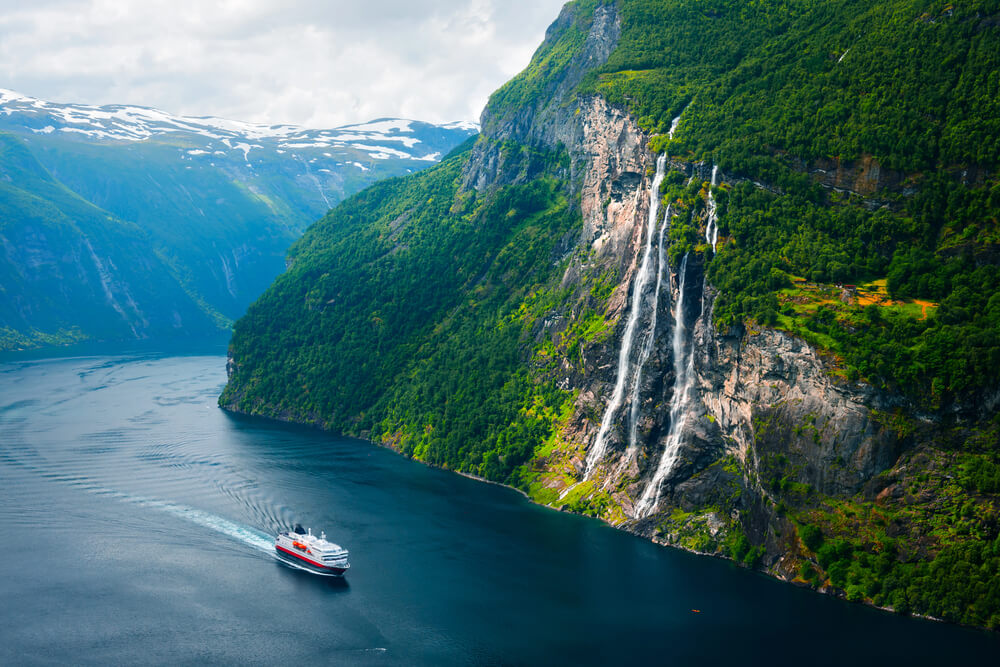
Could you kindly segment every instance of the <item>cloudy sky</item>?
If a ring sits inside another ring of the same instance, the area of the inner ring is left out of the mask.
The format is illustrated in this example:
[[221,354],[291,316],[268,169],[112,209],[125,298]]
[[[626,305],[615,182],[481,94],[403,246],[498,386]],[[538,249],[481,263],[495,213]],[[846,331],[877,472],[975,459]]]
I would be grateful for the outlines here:
[[329,127],[386,116],[433,121],[476,120],[490,92],[526,65],[565,0],[0,0],[0,87],[56,102],[140,104],[183,115],[211,115],[247,121]]

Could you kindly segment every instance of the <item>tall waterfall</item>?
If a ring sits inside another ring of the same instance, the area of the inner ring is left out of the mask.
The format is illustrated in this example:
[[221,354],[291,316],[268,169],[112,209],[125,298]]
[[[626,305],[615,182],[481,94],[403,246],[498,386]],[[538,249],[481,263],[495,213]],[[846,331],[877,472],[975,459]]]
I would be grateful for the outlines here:
[[665,174],[666,154],[662,154],[657,160],[656,173],[650,187],[650,198],[645,247],[641,263],[633,284],[629,314],[619,354],[616,383],[611,398],[606,409],[594,445],[587,454],[584,479],[589,479],[598,463],[603,459],[607,448],[607,435],[616,414],[622,405],[629,372],[629,360],[642,308],[642,298],[652,272],[652,249],[659,204],[659,188]]
[[[706,243],[710,245],[715,253],[718,237],[717,210],[713,194],[710,187],[708,194],[708,219],[706,227]],[[717,183],[717,173],[718,169],[717,165],[713,165],[711,176],[711,187],[715,187]]]
[[675,310],[672,344],[675,378],[670,408],[670,425],[663,452],[653,477],[645,489],[635,509],[635,518],[641,518],[649,514],[655,507],[659,500],[661,484],[676,462],[687,416],[687,410],[695,379],[694,366],[694,344],[693,337],[685,323],[684,303],[688,255],[684,255],[679,272],[679,292]]
[[659,308],[659,297],[662,290],[663,276],[668,267],[664,250],[664,237],[669,225],[671,217],[671,206],[668,205],[660,228],[657,249],[657,279],[653,299],[651,319],[646,339],[639,358],[632,384],[632,390],[630,400],[630,412],[628,449],[620,467],[624,467],[635,454],[638,446],[638,421],[640,406],[639,396],[642,378],[642,371],[651,354],[655,344],[655,338]]

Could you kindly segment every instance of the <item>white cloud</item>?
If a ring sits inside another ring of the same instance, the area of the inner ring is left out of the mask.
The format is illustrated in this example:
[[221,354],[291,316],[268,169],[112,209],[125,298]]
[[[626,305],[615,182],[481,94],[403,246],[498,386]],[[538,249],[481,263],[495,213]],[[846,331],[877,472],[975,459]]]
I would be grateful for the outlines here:
[[489,94],[527,64],[549,24],[555,19],[564,0],[233,0],[132,0],[0,0],[0,86],[39,98],[62,102],[145,105],[184,115],[212,115],[262,123],[293,123],[316,127],[330,127],[384,116],[405,117],[436,122],[476,119]]

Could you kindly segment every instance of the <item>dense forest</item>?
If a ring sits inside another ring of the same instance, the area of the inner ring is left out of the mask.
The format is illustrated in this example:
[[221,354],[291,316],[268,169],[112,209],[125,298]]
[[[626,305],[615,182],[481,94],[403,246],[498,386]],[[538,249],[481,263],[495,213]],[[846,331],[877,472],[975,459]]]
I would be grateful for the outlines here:
[[399,450],[438,465],[449,465],[494,479],[507,480],[533,454],[533,444],[547,433],[546,421],[524,413],[535,402],[559,404],[564,399],[559,393],[534,384],[521,367],[522,305],[546,285],[558,269],[551,261],[556,242],[578,219],[556,179],[538,179],[527,185],[507,187],[483,199],[471,191],[459,192],[459,180],[472,144],[468,144],[417,177],[385,181],[346,201],[290,249],[291,267],[236,325],[231,352],[239,364],[240,385],[231,382],[220,400],[245,412],[259,412],[261,402],[270,413],[352,433],[370,432],[393,441]]
[[[1000,2],[768,0],[750,3],[733,0],[580,0],[569,4],[526,70],[493,94],[485,113],[480,147],[504,126],[551,102],[570,107],[594,94],[630,112],[648,134],[650,154],[667,151],[672,165],[659,194],[673,209],[669,255],[674,266],[691,251],[702,259],[714,299],[714,323],[719,332],[777,328],[804,340],[820,352],[835,382],[872,386],[909,407],[876,417],[908,447],[898,464],[875,480],[897,495],[826,497],[798,481],[786,461],[765,462],[759,472],[725,464],[779,501],[774,511],[795,530],[799,581],[840,591],[848,598],[982,626],[1000,627],[1000,437],[994,409],[1000,375],[1000,180]],[[525,145],[503,139],[504,163],[525,165],[507,185],[477,190],[461,185],[476,150],[470,143],[421,175],[381,183],[345,202],[307,232],[290,252],[290,268],[236,325],[231,350],[235,367],[220,404],[246,412],[300,421],[372,438],[422,460],[523,488],[543,503],[556,498],[535,484],[541,463],[556,445],[576,395],[555,382],[559,363],[580,369],[583,346],[613,345],[616,322],[603,317],[618,275],[588,276],[584,290],[561,283],[580,229],[579,193],[564,146]],[[570,95],[552,96],[585,47],[595,10],[614,5],[622,31],[608,61],[592,69]],[[758,564],[762,548],[736,533],[716,550],[751,566]],[[720,237],[716,253],[703,240],[709,192],[718,206]],[[567,507],[608,518],[606,495]],[[552,336],[539,335],[541,321],[569,313],[569,323]],[[704,177],[714,164],[721,177],[713,188]],[[677,115],[681,120],[671,140],[666,130]]]

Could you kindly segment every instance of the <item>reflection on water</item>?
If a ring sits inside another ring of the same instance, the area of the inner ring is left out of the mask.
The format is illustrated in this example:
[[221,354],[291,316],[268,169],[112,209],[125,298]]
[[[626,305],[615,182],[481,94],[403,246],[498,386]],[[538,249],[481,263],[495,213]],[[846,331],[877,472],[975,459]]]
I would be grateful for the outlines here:
[[[368,444],[307,429],[225,414],[215,404],[224,381],[225,356],[140,354],[0,362],[0,536],[5,546],[3,560],[0,662],[135,663],[271,663],[304,659],[346,664],[718,663],[724,661],[813,664],[982,659],[1000,648],[994,635],[886,614],[782,585],[723,562],[661,548],[592,521],[530,505],[518,493],[420,465]],[[322,531],[351,551],[352,568],[345,579],[313,576],[272,557],[272,535],[297,523]],[[821,640],[833,634],[852,638],[851,644]]]

